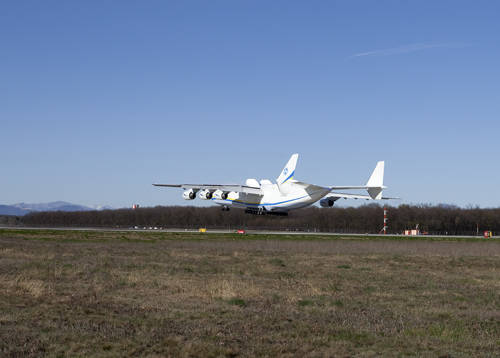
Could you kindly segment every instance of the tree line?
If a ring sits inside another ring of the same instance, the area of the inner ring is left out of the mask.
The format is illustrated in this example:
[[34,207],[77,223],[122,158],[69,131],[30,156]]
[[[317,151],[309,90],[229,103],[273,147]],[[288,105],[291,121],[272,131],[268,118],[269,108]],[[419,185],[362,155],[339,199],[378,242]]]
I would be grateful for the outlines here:
[[[177,206],[95,211],[69,212],[38,212],[25,215],[21,220],[25,226],[64,227],[105,227],[122,228],[145,227],[197,229],[203,227],[211,229],[247,229],[320,232],[357,233],[379,233],[383,226],[383,207],[375,204],[356,207],[339,207],[327,208],[311,207],[291,212],[289,216],[285,217],[250,215],[236,208],[224,213],[219,207],[207,207]],[[388,233],[399,234],[406,230],[418,227],[421,231],[437,235],[481,235],[486,229],[496,233],[500,232],[500,208],[489,209],[471,208],[463,208],[441,205],[401,205],[397,207],[388,207]]]

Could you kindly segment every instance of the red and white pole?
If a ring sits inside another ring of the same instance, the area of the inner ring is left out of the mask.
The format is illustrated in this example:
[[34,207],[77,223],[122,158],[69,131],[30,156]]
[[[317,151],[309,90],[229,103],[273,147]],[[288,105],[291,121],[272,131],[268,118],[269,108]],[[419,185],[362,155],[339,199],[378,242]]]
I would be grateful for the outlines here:
[[388,220],[387,215],[388,211],[384,206],[384,222],[383,231],[384,235],[387,234],[387,224]]

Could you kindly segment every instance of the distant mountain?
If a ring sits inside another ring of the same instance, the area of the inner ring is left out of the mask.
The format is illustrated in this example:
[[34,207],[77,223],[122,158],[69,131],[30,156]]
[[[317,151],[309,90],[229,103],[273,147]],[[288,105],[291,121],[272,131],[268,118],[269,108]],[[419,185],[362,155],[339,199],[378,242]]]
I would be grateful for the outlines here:
[[57,202],[41,203],[19,203],[11,205],[0,205],[0,215],[14,215],[21,216],[26,214],[30,212],[51,211],[84,211],[95,210],[95,209],[85,206],[70,203],[62,201],[55,201]]
[[9,215],[22,216],[30,212],[13,206],[5,205],[0,205],[0,215]]

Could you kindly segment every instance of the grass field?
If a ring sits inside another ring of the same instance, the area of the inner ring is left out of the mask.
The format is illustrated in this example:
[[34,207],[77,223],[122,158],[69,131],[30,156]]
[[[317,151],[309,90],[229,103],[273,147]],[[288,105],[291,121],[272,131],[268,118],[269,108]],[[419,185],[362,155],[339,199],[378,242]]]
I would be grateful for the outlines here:
[[0,230],[0,357],[37,356],[61,357],[90,356],[116,357],[127,356],[196,356],[205,357],[230,356],[293,356],[327,357],[370,356],[489,357],[500,356],[500,241],[473,240],[421,240],[343,237],[204,234],[30,230]]

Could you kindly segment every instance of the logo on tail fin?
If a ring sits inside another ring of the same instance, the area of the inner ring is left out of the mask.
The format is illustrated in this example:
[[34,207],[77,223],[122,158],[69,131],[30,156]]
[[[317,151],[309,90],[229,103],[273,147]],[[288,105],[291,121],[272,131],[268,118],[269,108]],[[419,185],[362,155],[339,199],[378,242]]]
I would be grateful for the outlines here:
[[278,186],[280,186],[284,184],[289,180],[293,178],[295,172],[295,168],[297,163],[298,158],[298,154],[293,154],[290,158],[285,167],[276,181],[277,181]]

